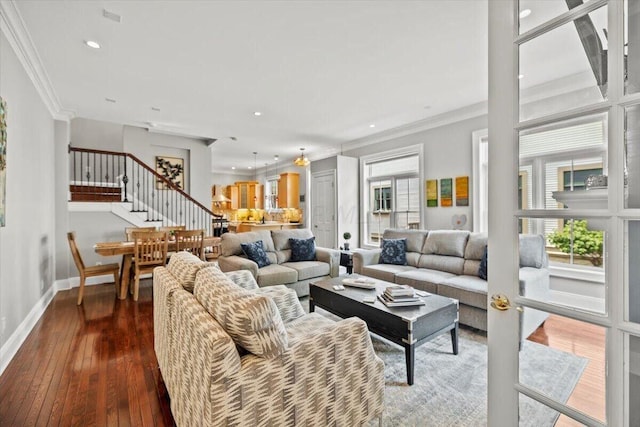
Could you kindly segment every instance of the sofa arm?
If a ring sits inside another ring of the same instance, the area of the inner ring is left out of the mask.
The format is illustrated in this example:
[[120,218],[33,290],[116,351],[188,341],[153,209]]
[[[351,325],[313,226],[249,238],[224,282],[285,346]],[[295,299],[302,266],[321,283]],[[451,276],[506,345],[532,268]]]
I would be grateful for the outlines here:
[[374,249],[370,250],[359,250],[353,253],[353,264],[354,272],[360,274],[362,273],[362,267],[369,265],[378,264],[380,256],[381,249]]
[[237,285],[245,289],[250,290],[255,290],[259,289],[258,285],[251,271],[243,269],[242,270],[238,270],[226,272],[225,275],[230,279]]
[[[232,408],[235,410],[212,415],[221,425],[232,420],[235,425],[364,425],[368,421],[381,415],[384,407],[384,363],[375,355],[366,324],[358,318],[350,318],[328,325],[323,325],[290,342],[290,348],[278,358],[266,359],[251,355],[242,357],[242,367],[237,381],[214,384],[209,395],[212,408]],[[234,391],[242,389],[242,394]]]
[[227,272],[241,270],[249,270],[256,279],[258,272],[258,265],[254,262],[246,258],[235,255],[232,256],[220,256],[218,259],[218,265],[221,271],[226,273]]
[[340,255],[340,251],[333,249],[320,247],[316,247],[316,260],[319,261],[328,263],[330,266],[330,277],[336,277],[339,275]]
[[275,303],[281,316],[282,320],[286,323],[296,319],[306,314],[298,298],[295,290],[286,287],[282,285],[263,287],[259,288],[255,291],[258,294],[270,297]]
[[[550,281],[549,270],[546,268],[522,267],[519,270],[519,279],[520,295],[530,299],[541,301],[548,301],[550,298]],[[520,340],[523,341],[532,333],[545,321],[548,316],[547,312],[537,310],[526,306],[520,316]]]

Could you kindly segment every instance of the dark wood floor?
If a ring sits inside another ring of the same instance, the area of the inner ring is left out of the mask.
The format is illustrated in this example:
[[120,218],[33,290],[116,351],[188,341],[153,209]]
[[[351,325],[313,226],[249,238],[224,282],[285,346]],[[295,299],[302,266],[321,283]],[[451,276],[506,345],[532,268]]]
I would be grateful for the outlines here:
[[[38,426],[49,425],[72,426],[129,426],[172,426],[174,422],[170,412],[169,399],[159,371],[153,347],[153,327],[151,281],[147,280],[141,283],[139,300],[136,304],[131,298],[123,301],[116,299],[112,284],[86,287],[83,306],[76,306],[77,289],[58,293],[0,379],[0,426]],[[557,316],[551,316],[543,328],[539,328],[530,339],[550,346],[587,357],[591,360],[568,403],[599,418],[604,416],[604,332]],[[561,418],[557,425],[577,425],[567,419]]]
[[123,301],[116,299],[113,284],[86,287],[83,305],[76,306],[77,289],[59,292],[0,378],[0,426],[35,426],[51,425],[70,426],[129,426],[169,426],[174,424],[170,411],[168,395],[160,374],[153,347],[153,330],[151,282],[147,280],[141,287],[138,303],[133,302],[131,298]]

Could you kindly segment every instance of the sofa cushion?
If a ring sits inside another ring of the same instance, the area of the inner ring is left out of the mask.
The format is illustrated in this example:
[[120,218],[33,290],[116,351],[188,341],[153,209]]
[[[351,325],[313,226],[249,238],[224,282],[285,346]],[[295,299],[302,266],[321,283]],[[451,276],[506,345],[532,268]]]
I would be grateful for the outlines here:
[[382,264],[407,265],[406,252],[406,238],[398,239],[384,239],[383,237],[382,241],[380,258],[379,262]]
[[289,242],[291,249],[291,261],[295,262],[300,261],[315,261],[315,237],[311,237],[307,239],[302,239],[290,238]]
[[470,232],[463,230],[438,230],[434,231],[430,231],[428,234],[421,252],[424,254],[432,254],[464,257],[465,248]]
[[264,249],[263,243],[260,239],[258,241],[246,243],[241,243],[242,250],[249,259],[257,264],[259,269],[271,264]]
[[286,229],[282,230],[272,230],[271,234],[273,241],[274,247],[273,251],[279,251],[287,249],[291,249],[289,240],[290,238],[301,239],[307,239],[313,237],[313,233],[308,229]]
[[394,283],[396,274],[407,271],[415,270],[416,268],[411,266],[407,266],[388,264],[375,264],[371,265],[367,265],[362,267],[361,274],[367,276],[386,281]]
[[383,234],[383,239],[406,239],[406,252],[414,252],[421,253],[428,231],[424,230],[391,229],[386,229]]
[[460,257],[439,255],[422,255],[417,267],[443,271],[458,275],[463,273],[464,263],[464,259]]
[[460,304],[463,304],[487,310],[487,281],[483,280],[476,276],[471,276],[462,275],[455,276],[446,280],[442,283],[438,285],[438,294],[444,296],[459,300]]
[[519,253],[520,267],[530,267],[541,268],[547,266],[547,258],[545,248],[545,241],[543,235],[531,235],[521,234],[519,237]]
[[330,266],[328,263],[316,261],[299,261],[297,262],[288,262],[280,265],[284,267],[290,268],[297,271],[297,281],[313,278],[319,277],[326,276],[330,274]]
[[247,243],[262,240],[264,249],[267,252],[272,252],[275,250],[270,230],[262,230],[261,231],[257,231],[238,233],[224,233],[221,237],[221,256],[243,255],[241,243]]
[[253,292],[270,297],[275,303],[278,308],[281,317],[286,327],[286,323],[303,316],[305,312],[294,290],[283,285],[278,285],[259,288]]
[[466,275],[478,275],[479,268],[480,264],[480,260],[473,260],[465,259],[464,261],[463,274]]
[[275,302],[270,298],[241,288],[233,283],[228,277],[210,268],[202,270],[197,274],[194,295],[200,303],[225,330],[234,341],[238,345],[256,356],[267,358],[277,357],[288,348],[288,340],[286,330]]
[[484,252],[478,268],[477,276],[483,280],[487,280],[488,276],[488,248],[489,247],[485,246]]
[[488,237],[486,233],[470,233],[465,249],[464,258],[468,260],[479,260],[483,257],[484,249],[487,245],[488,241]]
[[173,253],[166,268],[183,287],[186,290],[193,293],[194,284],[196,275],[200,269],[213,266],[217,264],[204,262],[199,258],[188,252],[184,251]]
[[437,284],[441,283],[446,280],[455,276],[451,273],[437,270],[433,270],[424,268],[420,268],[398,273],[395,277],[395,283],[409,286],[432,293],[437,293]]
[[298,281],[298,272],[294,269],[278,264],[271,264],[258,270],[257,282],[260,287],[294,283]]

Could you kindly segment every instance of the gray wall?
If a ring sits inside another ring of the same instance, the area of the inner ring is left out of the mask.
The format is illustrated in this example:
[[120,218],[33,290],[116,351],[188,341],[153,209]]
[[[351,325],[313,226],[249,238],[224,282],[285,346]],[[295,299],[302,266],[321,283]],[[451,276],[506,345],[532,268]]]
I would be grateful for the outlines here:
[[[451,229],[451,219],[454,214],[467,214],[467,223],[464,228],[471,231],[473,222],[472,165],[472,132],[487,128],[488,124],[487,116],[482,116],[428,130],[355,149],[343,151],[346,156],[359,157],[366,155],[417,144],[423,144],[423,164],[425,180],[431,179],[452,178],[459,176],[469,176],[469,207],[441,207],[425,208],[426,223],[421,226],[426,229]],[[424,193],[424,182],[421,182],[421,188]]]
[[6,226],[0,229],[0,349],[4,345],[40,299],[52,286],[54,278],[55,205],[54,200],[54,121],[4,35],[0,33],[0,93],[7,103],[7,131],[6,208]]
[[70,123],[61,121],[55,121],[55,146],[54,150],[55,160],[55,242],[55,255],[56,263],[55,276],[56,280],[68,278],[70,272],[68,263],[72,262],[66,235],[67,231],[72,231],[69,227],[68,207],[69,181],[69,174],[68,147],[70,139]]
[[76,118],[71,121],[71,145],[75,147],[119,152],[123,152],[123,125],[114,123],[88,119],[84,118]]

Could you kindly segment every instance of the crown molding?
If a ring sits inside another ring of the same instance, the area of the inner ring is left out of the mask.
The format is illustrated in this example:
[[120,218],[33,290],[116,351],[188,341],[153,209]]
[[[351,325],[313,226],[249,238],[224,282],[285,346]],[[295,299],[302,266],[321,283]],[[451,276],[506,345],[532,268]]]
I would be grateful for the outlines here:
[[57,120],[67,121],[76,116],[74,112],[63,108],[54,89],[31,37],[18,8],[16,0],[2,0],[0,3],[0,28],[9,41],[9,43],[53,118]]
[[357,139],[344,143],[342,151],[347,151],[398,138],[435,128],[488,114],[488,102],[484,101],[479,103],[474,104],[424,119],[393,128],[365,137]]

